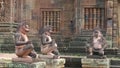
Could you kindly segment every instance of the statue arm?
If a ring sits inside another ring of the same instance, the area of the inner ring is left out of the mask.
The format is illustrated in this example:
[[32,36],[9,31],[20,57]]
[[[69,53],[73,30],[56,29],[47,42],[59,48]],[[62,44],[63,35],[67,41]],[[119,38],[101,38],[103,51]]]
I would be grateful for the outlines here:
[[49,39],[44,35],[43,34],[41,41],[42,39],[42,44],[44,45],[53,43],[51,42],[53,41],[49,42],[47,40]]
[[20,34],[16,34],[15,37],[15,43],[17,46],[24,45],[29,43],[29,40],[28,42],[24,41],[21,40],[21,35]]
[[107,43],[106,39],[103,37],[102,39],[103,43],[103,47],[102,48],[104,49],[108,46]]

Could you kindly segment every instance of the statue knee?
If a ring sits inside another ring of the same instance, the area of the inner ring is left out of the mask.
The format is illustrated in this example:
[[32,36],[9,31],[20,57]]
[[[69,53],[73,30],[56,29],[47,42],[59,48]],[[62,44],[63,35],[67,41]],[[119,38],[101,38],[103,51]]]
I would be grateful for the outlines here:
[[99,51],[100,56],[103,56],[104,55],[104,51]]
[[56,55],[60,55],[59,51],[57,50],[59,49],[57,49],[52,52],[52,53]]
[[90,53],[93,52],[93,48],[91,47],[89,47],[88,50]]

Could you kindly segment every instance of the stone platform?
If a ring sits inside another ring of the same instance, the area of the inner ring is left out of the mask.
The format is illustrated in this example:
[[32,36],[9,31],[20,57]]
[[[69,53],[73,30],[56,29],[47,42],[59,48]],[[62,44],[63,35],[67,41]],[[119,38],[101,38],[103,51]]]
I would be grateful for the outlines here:
[[64,67],[65,61],[65,59],[44,59],[47,65],[46,64],[46,68],[64,68],[65,66]]
[[85,58],[81,60],[82,64],[82,68],[110,68],[110,63],[109,59],[95,59]]
[[[32,63],[19,62],[13,61],[13,57],[14,58],[18,57],[14,54],[0,54],[1,55],[0,58],[0,68],[64,68],[65,60],[64,58],[56,59],[49,58],[45,59],[44,57],[42,60],[42,58],[39,60],[35,59],[35,62],[34,59]],[[37,60],[37,61],[36,62],[36,60]]]

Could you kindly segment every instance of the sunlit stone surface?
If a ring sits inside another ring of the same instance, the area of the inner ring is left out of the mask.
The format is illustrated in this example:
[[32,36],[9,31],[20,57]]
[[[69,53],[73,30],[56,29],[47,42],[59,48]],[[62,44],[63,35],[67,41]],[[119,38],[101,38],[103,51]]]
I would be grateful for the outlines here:
[[110,63],[109,59],[88,59],[86,58],[81,60],[82,64],[82,67],[85,68],[109,68],[110,64]]

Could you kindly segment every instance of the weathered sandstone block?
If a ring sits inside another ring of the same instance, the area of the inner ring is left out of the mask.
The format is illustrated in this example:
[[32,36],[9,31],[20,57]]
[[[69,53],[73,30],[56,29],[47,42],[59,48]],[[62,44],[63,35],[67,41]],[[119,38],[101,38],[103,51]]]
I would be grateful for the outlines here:
[[82,67],[85,68],[109,68],[110,64],[109,66],[110,62],[109,59],[89,59],[85,58],[81,60],[82,64]]

